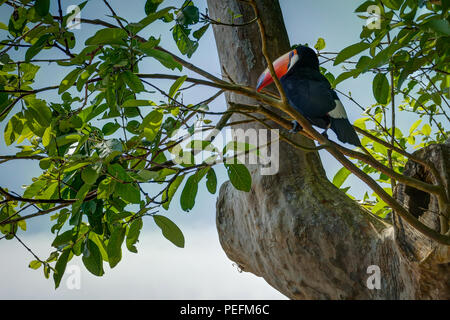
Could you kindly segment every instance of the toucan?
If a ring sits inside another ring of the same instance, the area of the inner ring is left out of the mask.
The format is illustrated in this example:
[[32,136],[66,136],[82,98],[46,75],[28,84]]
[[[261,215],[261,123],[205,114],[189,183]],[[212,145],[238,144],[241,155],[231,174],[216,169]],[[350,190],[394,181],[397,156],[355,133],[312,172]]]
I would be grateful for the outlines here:
[[[341,142],[348,143],[357,146],[361,146],[360,141],[353,127],[349,121],[344,107],[326,77],[321,74],[319,67],[319,61],[315,51],[306,46],[299,46],[275,60],[273,64],[276,74],[280,81],[290,105],[303,115],[310,123],[325,130],[322,134],[327,137],[326,131],[330,128],[336,133],[337,137]],[[258,92],[274,81],[270,72],[267,68],[261,75],[258,80],[257,87]],[[302,127],[294,120],[291,132],[298,132]]]

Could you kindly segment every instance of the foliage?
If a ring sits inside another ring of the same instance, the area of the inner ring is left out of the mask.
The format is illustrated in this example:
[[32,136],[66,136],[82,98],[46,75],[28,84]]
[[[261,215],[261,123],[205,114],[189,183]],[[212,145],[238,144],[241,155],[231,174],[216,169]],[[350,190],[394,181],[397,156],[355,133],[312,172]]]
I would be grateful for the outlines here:
[[[373,73],[373,96],[376,103],[365,108],[359,105],[365,116],[355,121],[355,126],[365,130],[375,136],[404,150],[412,150],[424,147],[433,143],[443,143],[448,137],[450,85],[450,18],[449,13],[450,1],[445,0],[436,2],[407,0],[376,0],[362,2],[355,11],[363,19],[367,19],[366,9],[373,4],[380,8],[380,28],[374,28],[370,25],[362,28],[359,42],[342,49],[336,56],[323,55],[335,65],[343,65],[344,71],[335,78],[324,67],[323,72],[331,79],[334,86],[351,77],[356,78],[363,74]],[[401,174],[408,159],[404,156],[391,150],[367,137],[363,137],[361,141],[363,146],[375,159]],[[378,197],[372,202],[367,195],[360,201],[374,213],[383,217],[392,210]],[[386,175],[377,171],[367,164],[359,161],[358,166],[366,173],[377,175],[377,181],[386,185],[386,189],[392,194],[392,186],[396,184]],[[403,133],[397,125],[395,120],[405,116],[414,119],[408,131]],[[349,173],[347,169],[342,169],[336,175],[333,182],[340,188]],[[348,98],[355,102],[348,92]]]
[[[42,171],[25,189],[23,194],[11,200],[12,191],[2,187],[0,195],[0,230],[6,239],[17,238],[18,228],[26,231],[26,222],[34,208],[40,216],[52,212],[53,251],[48,259],[33,260],[29,266],[33,269],[43,268],[47,278],[53,273],[56,288],[60,283],[67,263],[75,256],[80,256],[87,270],[98,277],[104,274],[103,261],[113,268],[121,261],[123,244],[131,252],[135,253],[144,217],[149,216],[165,237],[179,247],[184,247],[184,237],[180,229],[167,217],[157,213],[161,210],[167,210],[179,188],[181,209],[188,211],[194,207],[199,184],[203,181],[211,193],[216,193],[217,179],[214,169],[206,162],[178,165],[174,164],[170,158],[175,146],[182,141],[171,139],[177,130],[187,125],[191,133],[196,121],[208,121],[197,115],[206,105],[180,103],[181,89],[188,77],[176,76],[168,93],[139,76],[139,69],[145,58],[154,59],[167,69],[182,71],[182,66],[174,57],[159,46],[160,40],[152,35],[152,24],[161,21],[171,26],[173,38],[182,54],[191,58],[210,23],[200,17],[199,9],[189,0],[179,8],[164,6],[163,0],[147,0],[144,8],[146,16],[136,23],[130,22],[112,12],[116,25],[91,20],[87,22],[101,27],[82,44],[77,43],[77,36],[64,25],[69,16],[58,16],[50,2],[22,0],[13,2],[1,1],[2,11],[9,6],[12,12],[8,25],[0,24],[8,33],[0,48],[0,120],[5,123],[4,140],[7,146],[15,146],[20,149],[12,158],[37,160]],[[59,85],[47,88],[39,88],[34,81],[38,72],[46,72],[40,68],[39,62],[55,62],[64,70]],[[240,190],[250,190],[251,178],[245,166],[237,163],[225,165],[234,184]],[[62,52],[67,58],[45,60],[45,51]],[[56,89],[59,99],[43,99],[38,93]],[[156,102],[155,86],[166,101]],[[151,184],[152,196],[146,192],[145,184]],[[16,45],[24,48],[15,53],[11,51]],[[193,149],[186,147],[181,152],[192,153]],[[77,46],[82,48],[78,53],[73,52]]]

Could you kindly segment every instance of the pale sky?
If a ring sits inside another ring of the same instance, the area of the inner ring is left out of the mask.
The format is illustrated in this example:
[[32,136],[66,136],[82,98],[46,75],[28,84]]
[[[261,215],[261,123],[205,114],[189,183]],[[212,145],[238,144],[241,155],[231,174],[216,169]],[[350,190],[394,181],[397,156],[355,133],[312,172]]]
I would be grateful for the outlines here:
[[[100,278],[93,276],[82,268],[81,289],[71,291],[64,285],[68,277],[63,278],[60,289],[55,291],[52,279],[47,280],[43,277],[42,270],[36,271],[28,268],[28,263],[34,258],[16,241],[0,240],[0,274],[4,275],[0,289],[0,299],[17,298],[62,299],[67,298],[100,299],[105,298],[138,299],[279,299],[286,298],[261,279],[249,273],[241,273],[226,256],[220,246],[215,225],[215,206],[216,196],[211,195],[201,185],[194,209],[189,214],[182,211],[176,196],[170,210],[166,213],[182,230],[186,239],[186,248],[179,249],[166,240],[152,221],[145,222],[138,248],[139,254],[128,253],[125,247],[123,259],[115,269],[111,270],[104,264],[106,274]],[[308,43],[312,47],[320,36],[327,42],[326,50],[335,52],[357,41],[364,22],[353,13],[360,1],[354,0],[280,0],[281,5],[291,43]],[[13,164],[0,165],[0,185],[22,193],[21,186],[29,183],[32,177],[39,175],[38,163],[20,162]],[[29,232],[20,234],[22,240],[44,259],[52,251],[49,217],[45,217],[38,221],[28,223]],[[202,39],[199,48],[192,58],[191,62],[220,77],[220,67],[211,27]],[[351,91],[353,97],[363,105],[367,106],[374,103],[371,86],[372,74],[362,76],[356,80],[350,79],[338,85],[338,89],[347,93]],[[118,14],[136,22],[143,17],[144,0],[110,0],[111,5],[117,9]],[[149,28],[146,35],[162,36],[162,46],[173,52],[178,52],[166,24],[156,23],[156,29]],[[35,87],[58,84],[68,71],[59,74],[56,67],[52,66],[36,80]],[[100,0],[91,0],[83,11],[82,18],[104,18],[99,13],[106,12]],[[215,91],[205,88],[198,88],[184,95],[184,100],[195,103],[209,96]],[[341,166],[324,153],[320,153],[328,174],[331,178]],[[360,110],[341,96],[351,122],[361,116]],[[149,73],[166,72],[155,62],[147,59],[140,72]],[[95,31],[89,26],[82,25],[81,30],[75,30],[76,36],[81,38],[80,44]],[[365,186],[351,177],[344,186],[352,186],[360,196]],[[225,110],[225,101],[221,99],[209,107],[215,111]],[[0,154],[11,154],[14,148],[7,148],[1,138],[0,143]],[[218,169],[219,184],[227,180],[224,170]],[[2,6],[0,17],[3,23],[10,13]],[[401,119],[400,128],[407,128],[411,122],[407,117]],[[83,1],[63,0],[63,6],[80,3]],[[206,5],[206,0],[196,1],[203,13]],[[81,259],[75,258],[68,265],[82,265]],[[54,92],[43,96],[49,99],[55,98]],[[337,76],[341,67],[331,68]],[[16,54],[23,57],[24,51],[19,50]],[[2,135],[6,120],[0,126]],[[165,1],[169,4],[177,1]]]

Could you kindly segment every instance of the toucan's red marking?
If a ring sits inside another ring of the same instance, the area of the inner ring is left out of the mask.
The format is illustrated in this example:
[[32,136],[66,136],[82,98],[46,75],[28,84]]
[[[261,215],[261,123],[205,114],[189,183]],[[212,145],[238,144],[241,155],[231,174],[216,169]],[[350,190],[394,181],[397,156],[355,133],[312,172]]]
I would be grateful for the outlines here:
[[[290,62],[292,57],[297,54],[297,50],[295,49],[283,55],[277,59],[273,63],[274,69],[276,74],[279,79],[285,75],[289,69]],[[257,87],[258,92],[273,82],[273,79],[268,68],[261,74],[258,80]]]

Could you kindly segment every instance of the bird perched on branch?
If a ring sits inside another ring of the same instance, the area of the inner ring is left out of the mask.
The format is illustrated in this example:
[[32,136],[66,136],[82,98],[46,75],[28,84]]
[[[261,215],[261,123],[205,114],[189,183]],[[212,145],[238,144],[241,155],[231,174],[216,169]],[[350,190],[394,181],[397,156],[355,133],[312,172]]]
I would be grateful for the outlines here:
[[[278,58],[273,64],[276,74],[282,85],[289,103],[299,112],[312,124],[325,130],[322,134],[327,136],[326,132],[330,128],[334,131],[341,142],[352,144],[356,146],[361,146],[360,141],[353,127],[349,121],[345,110],[335,91],[331,87],[330,83],[321,73],[319,67],[319,62],[316,53],[312,49],[305,46],[300,46]],[[259,78],[256,91],[260,91],[265,87],[274,81],[270,72],[267,68]],[[293,133],[301,130],[300,124],[293,120]]]

